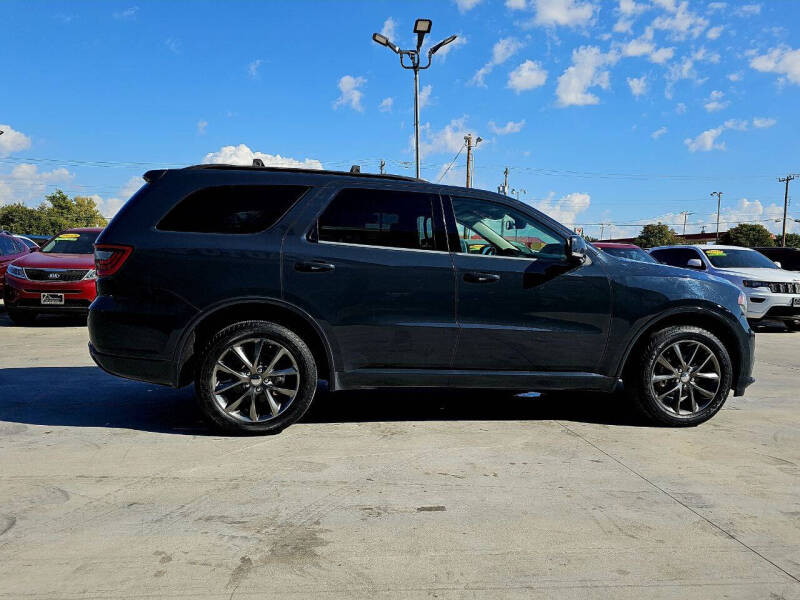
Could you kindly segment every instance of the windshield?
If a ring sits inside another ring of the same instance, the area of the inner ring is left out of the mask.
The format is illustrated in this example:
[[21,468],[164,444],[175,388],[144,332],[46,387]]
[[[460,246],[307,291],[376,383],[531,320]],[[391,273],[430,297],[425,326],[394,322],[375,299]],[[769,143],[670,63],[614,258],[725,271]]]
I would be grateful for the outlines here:
[[658,263],[651,255],[640,248],[618,248],[600,247],[601,250],[613,256],[624,259],[643,262]]
[[768,258],[756,251],[743,249],[712,249],[704,249],[705,253],[712,265],[718,268],[766,268],[777,269],[778,267]]
[[47,242],[41,250],[44,253],[75,254],[93,254],[94,250],[93,245],[99,234],[98,232],[83,232],[77,233],[65,232],[58,235]]

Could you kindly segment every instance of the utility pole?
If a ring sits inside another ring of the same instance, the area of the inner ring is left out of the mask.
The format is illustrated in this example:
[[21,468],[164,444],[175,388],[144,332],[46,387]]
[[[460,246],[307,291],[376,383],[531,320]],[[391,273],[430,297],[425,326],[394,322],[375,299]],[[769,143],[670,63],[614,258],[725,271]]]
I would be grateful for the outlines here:
[[683,215],[684,219],[683,224],[683,231],[682,235],[685,235],[686,233],[687,218],[689,215],[696,214],[688,211],[684,211],[680,213],[679,214]]
[[789,182],[796,178],[800,177],[800,175],[796,174],[788,174],[786,177],[777,179],[780,182],[785,182],[784,214],[783,216],[782,239],[781,245],[785,247],[786,245],[786,227],[788,207],[788,196]]
[[465,143],[467,148],[467,156],[466,161],[467,165],[466,170],[466,188],[472,188],[472,181],[474,173],[474,163],[473,148],[475,148],[482,140],[481,136],[476,138],[473,145],[473,139],[471,133],[464,136]]
[[504,172],[504,183],[502,187],[502,193],[507,196],[508,194],[509,167],[505,167]]
[[385,160],[381,159],[380,164],[380,174],[384,174],[385,162]]
[[602,241],[604,233],[605,225],[606,225],[603,221],[601,224],[600,240]]
[[723,192],[716,191],[711,193],[712,197],[716,195],[718,203],[717,213],[716,228],[716,236],[715,243],[719,243],[719,229],[720,217],[721,199]]

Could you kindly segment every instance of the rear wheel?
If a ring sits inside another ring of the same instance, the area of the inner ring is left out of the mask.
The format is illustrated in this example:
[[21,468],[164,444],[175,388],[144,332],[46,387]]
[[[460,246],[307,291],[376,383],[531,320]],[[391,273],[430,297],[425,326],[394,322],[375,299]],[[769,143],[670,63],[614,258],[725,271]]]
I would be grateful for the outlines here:
[[793,331],[800,331],[800,319],[795,319],[797,320],[791,320],[785,321],[785,325],[788,330]]
[[222,429],[236,433],[265,433],[278,432],[301,418],[311,404],[317,384],[317,370],[312,353],[300,337],[285,327],[265,321],[245,321],[228,326],[214,336],[203,351],[196,379],[196,388],[198,403],[205,416]]
[[625,382],[628,392],[644,413],[652,420],[664,425],[677,426],[692,426],[707,421],[722,407],[730,391],[733,371],[729,354],[720,340],[709,331],[693,326],[671,326],[653,334],[640,359],[630,370]]
[[36,321],[37,313],[29,311],[21,311],[8,307],[7,312],[9,317],[14,324],[20,326],[30,326]]

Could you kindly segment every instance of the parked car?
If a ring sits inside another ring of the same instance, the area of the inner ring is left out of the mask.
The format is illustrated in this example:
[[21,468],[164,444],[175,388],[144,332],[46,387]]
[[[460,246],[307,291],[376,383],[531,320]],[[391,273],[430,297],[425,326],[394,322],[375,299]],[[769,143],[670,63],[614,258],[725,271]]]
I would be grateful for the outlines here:
[[743,290],[747,296],[747,318],[755,322],[765,318],[782,320],[790,330],[800,330],[800,276],[796,273],[783,270],[761,253],[749,248],[718,245],[701,247],[685,245],[681,246],[659,247],[650,250],[651,254],[661,262],[669,265],[687,268],[717,276],[732,282]]
[[35,241],[30,238],[26,236],[20,235],[13,235],[18,239],[24,243],[31,251],[37,251],[41,248]]
[[30,253],[30,249],[23,243],[14,236],[5,232],[0,232],[0,293],[3,291],[6,271],[9,264],[15,260],[25,255]]
[[[194,381],[200,408],[213,423],[232,432],[275,432],[298,420],[311,404],[319,379],[327,380],[331,391],[383,387],[427,387],[614,391],[623,380],[625,389],[655,421],[675,426],[700,424],[718,411],[732,389],[740,396],[750,383],[755,339],[744,316],[744,296],[734,285],[688,270],[610,258],[549,217],[512,198],[480,190],[436,185],[403,177],[293,169],[205,165],[149,172],[145,184],[124,206],[96,241],[97,296],[89,310],[90,353],[99,366],[114,375],[178,387]],[[478,236],[493,253],[464,251],[461,240]],[[523,253],[512,241],[537,240],[539,250]]]
[[655,263],[659,262],[647,252],[635,244],[604,242],[592,242],[593,246],[600,249],[606,253],[619,258],[643,262]]
[[781,269],[792,271],[800,271],[800,248],[788,247],[758,247],[754,249],[768,257],[771,260],[780,264]]
[[6,309],[11,320],[18,325],[30,325],[41,313],[76,314],[86,314],[90,303],[95,297],[95,278],[93,245],[102,228],[77,228],[66,230],[53,237],[37,252],[31,253],[16,260],[8,267],[5,278],[4,300]]

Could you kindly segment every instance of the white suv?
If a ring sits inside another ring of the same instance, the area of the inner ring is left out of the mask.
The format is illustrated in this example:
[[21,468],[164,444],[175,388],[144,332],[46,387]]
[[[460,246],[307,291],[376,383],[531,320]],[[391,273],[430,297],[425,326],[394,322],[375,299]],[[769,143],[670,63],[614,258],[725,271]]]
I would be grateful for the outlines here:
[[704,246],[681,245],[654,248],[649,251],[656,259],[665,264],[702,271],[729,280],[741,288],[746,294],[748,303],[746,316],[749,320],[756,321],[766,318],[783,320],[789,329],[800,330],[800,273],[783,270],[761,253],[749,248],[722,245]]

